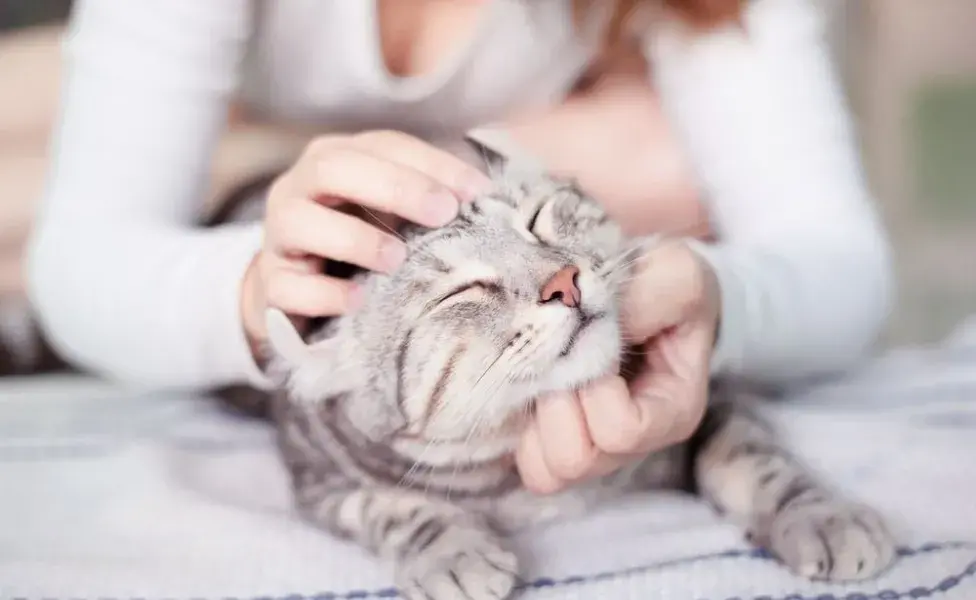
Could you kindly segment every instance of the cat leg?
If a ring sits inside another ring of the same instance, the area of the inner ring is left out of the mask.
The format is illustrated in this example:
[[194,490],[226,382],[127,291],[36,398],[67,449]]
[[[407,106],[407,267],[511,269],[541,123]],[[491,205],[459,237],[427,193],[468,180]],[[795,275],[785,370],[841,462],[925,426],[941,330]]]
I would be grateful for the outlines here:
[[609,497],[620,494],[613,494],[611,490],[604,490],[597,484],[581,484],[561,492],[547,495],[540,495],[521,488],[493,500],[485,512],[489,515],[491,525],[493,529],[509,535],[554,522],[580,518],[593,508]]
[[452,504],[408,491],[391,488],[361,488],[340,490],[308,476],[296,479],[296,496],[299,509],[307,519],[338,536],[355,541],[371,551],[394,562],[396,583],[401,595],[410,600],[483,600],[508,598],[516,582],[517,558],[504,547],[481,518]]
[[692,444],[695,452],[691,459],[694,482],[698,491],[721,512],[746,526],[752,540],[770,551],[796,573],[809,578],[835,581],[867,579],[877,575],[891,563],[895,554],[895,543],[879,514],[870,508],[844,498],[833,492],[781,445],[770,427],[745,407],[732,404],[727,399],[716,398]]

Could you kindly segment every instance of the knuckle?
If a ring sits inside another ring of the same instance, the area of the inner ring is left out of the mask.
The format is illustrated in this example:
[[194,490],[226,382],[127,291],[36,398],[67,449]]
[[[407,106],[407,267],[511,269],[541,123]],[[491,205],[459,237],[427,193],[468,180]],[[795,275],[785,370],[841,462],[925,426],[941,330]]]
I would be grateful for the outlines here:
[[593,461],[593,452],[588,450],[581,444],[572,444],[565,447],[559,452],[555,456],[551,457],[551,461],[550,465],[555,474],[562,479],[573,480],[577,479],[585,475],[589,469]]
[[400,203],[405,195],[405,189],[404,178],[402,174],[395,173],[391,173],[377,181],[377,186],[380,193],[390,201],[394,205]]
[[639,447],[648,435],[647,428],[635,420],[618,424],[620,428],[613,432],[605,432],[601,448],[612,454],[618,454],[627,453],[632,451]]
[[266,274],[265,281],[265,296],[267,305],[279,308],[286,308],[289,294],[279,271],[273,270]]
[[529,473],[525,480],[526,487],[535,494],[546,495],[553,494],[563,489],[564,485],[562,481],[554,475],[548,472],[540,473]]
[[309,142],[306,146],[303,154],[303,158],[317,159],[326,154],[334,148],[336,144],[336,140],[335,136],[319,136]]
[[594,445],[604,452],[616,452],[619,445],[620,445],[619,436],[612,432],[607,427],[599,426],[590,426],[590,432]]
[[289,196],[290,183],[293,176],[290,169],[278,177],[274,179],[268,189],[266,204],[267,212],[270,213],[278,208]]
[[703,406],[698,403],[681,403],[676,411],[675,420],[673,427],[673,437],[678,442],[683,442],[688,440],[696,431],[701,420],[704,412]]
[[356,256],[363,254],[363,242],[361,233],[357,228],[349,227],[348,228],[336,229],[331,242],[332,249],[331,254],[335,255],[325,258],[342,259],[351,259]]
[[392,129],[377,129],[359,133],[354,136],[358,142],[369,145],[376,144],[380,144],[399,143],[409,139],[408,135]]
[[262,250],[257,259],[256,264],[257,274],[262,288],[266,288],[270,277],[273,271],[269,259],[273,254],[267,250]]
[[391,173],[382,184],[385,192],[395,206],[402,206],[420,203],[424,198],[433,193],[433,186],[420,177],[412,175],[408,172],[403,170],[398,170]]
[[293,220],[294,206],[292,202],[282,199],[275,204],[267,206],[264,220],[265,246],[279,252],[294,236],[294,231],[290,224]]
[[362,253],[365,258],[367,255],[371,263],[379,265],[384,261],[386,250],[389,244],[385,235],[377,231],[373,231],[368,234],[367,240],[364,240]]

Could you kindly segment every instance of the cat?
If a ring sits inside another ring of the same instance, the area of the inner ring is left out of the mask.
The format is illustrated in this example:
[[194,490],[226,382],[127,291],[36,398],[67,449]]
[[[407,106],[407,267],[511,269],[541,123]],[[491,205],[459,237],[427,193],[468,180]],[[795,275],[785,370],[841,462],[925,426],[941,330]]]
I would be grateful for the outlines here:
[[831,581],[869,579],[884,570],[895,557],[895,541],[878,513],[835,492],[793,457],[751,406],[751,398],[730,381],[715,380],[704,419],[692,438],[612,474],[549,496],[534,495],[523,488],[511,458],[522,426],[531,415],[534,399],[547,392],[577,388],[610,372],[629,351],[622,340],[616,301],[636,255],[656,239],[629,240],[601,207],[575,184],[534,169],[520,169],[487,147],[478,146],[497,188],[462,207],[454,222],[435,231],[409,224],[400,231],[409,246],[407,262],[392,275],[347,272],[363,286],[366,300],[357,311],[318,323],[302,338],[282,312],[268,311],[268,371],[282,382],[269,407],[277,428],[281,456],[290,474],[296,508],[311,524],[392,561],[397,588],[403,597],[441,600],[507,598],[516,590],[520,565],[506,543],[506,534],[555,519],[571,518],[627,492],[675,487],[699,494],[720,513],[743,525],[747,536],[800,576]]

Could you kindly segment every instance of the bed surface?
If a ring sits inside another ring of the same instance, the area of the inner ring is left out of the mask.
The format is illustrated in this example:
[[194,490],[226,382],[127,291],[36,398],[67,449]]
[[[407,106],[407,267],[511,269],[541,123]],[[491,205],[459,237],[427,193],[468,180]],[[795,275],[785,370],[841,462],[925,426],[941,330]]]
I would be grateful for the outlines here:
[[[353,546],[333,540],[296,520],[291,514],[285,477],[276,460],[270,433],[263,425],[235,418],[190,395],[117,389],[86,378],[11,380],[0,384],[0,598],[120,600],[135,599],[392,598],[388,571]],[[736,529],[713,515],[705,505],[677,494],[651,494],[633,498],[574,523],[560,524],[514,541],[525,563],[524,598],[743,600],[882,600],[906,598],[976,599],[976,321],[972,321],[938,348],[902,350],[888,355],[841,383],[818,387],[768,410],[810,464],[852,494],[883,509],[905,547],[896,566],[875,582],[846,586],[811,584],[790,575],[769,558],[745,545]]]

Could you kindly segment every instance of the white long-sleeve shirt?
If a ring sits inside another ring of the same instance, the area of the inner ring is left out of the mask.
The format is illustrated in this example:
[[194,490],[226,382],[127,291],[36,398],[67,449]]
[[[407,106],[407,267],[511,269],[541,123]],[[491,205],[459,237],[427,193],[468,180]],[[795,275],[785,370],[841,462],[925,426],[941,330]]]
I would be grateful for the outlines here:
[[[53,346],[79,365],[115,379],[150,385],[206,387],[237,383],[266,384],[249,351],[241,325],[239,287],[247,265],[261,244],[261,224],[201,230],[193,226],[200,213],[211,162],[230,98],[238,93],[269,117],[311,121],[330,131],[393,128],[432,138],[493,121],[510,110],[561,100],[585,65],[594,45],[574,32],[568,0],[488,3],[476,36],[430,75],[398,80],[384,70],[378,42],[374,1],[278,0],[262,4],[244,0],[80,0],[65,45],[65,81],[46,194],[29,250],[29,293]],[[702,249],[721,283],[722,321],[713,369],[773,380],[843,368],[861,356],[876,336],[888,310],[890,283],[889,252],[862,178],[840,89],[830,68],[819,15],[808,0],[754,0],[746,19],[748,36],[723,31],[686,43],[678,32],[661,28],[647,43],[659,94],[697,169],[721,242]]]

